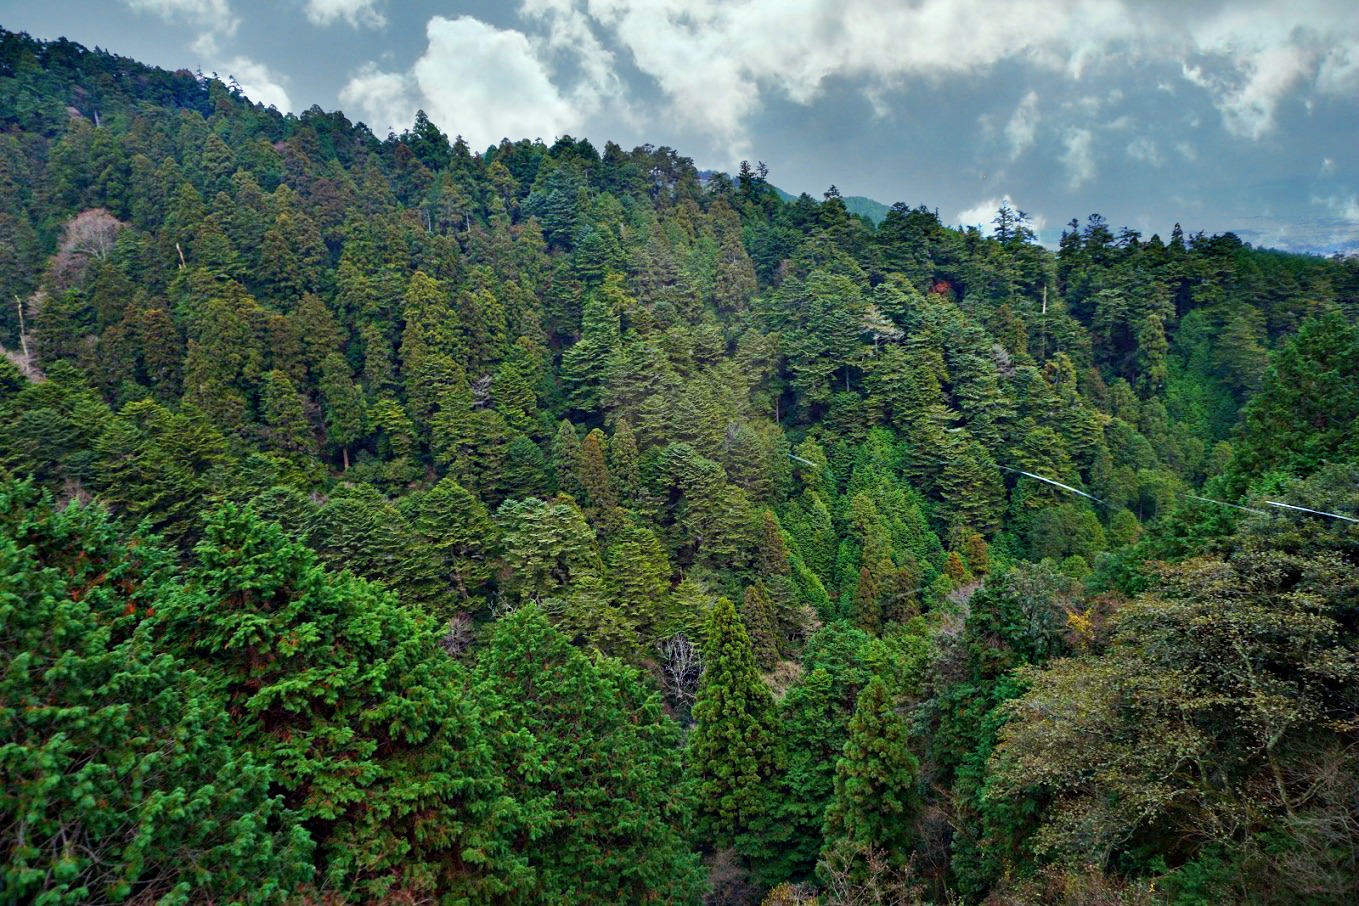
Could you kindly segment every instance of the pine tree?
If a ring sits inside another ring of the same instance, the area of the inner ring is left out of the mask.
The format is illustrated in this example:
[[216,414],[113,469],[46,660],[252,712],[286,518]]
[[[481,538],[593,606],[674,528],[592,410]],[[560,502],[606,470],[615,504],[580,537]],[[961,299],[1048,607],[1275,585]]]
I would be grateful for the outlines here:
[[575,428],[569,420],[563,419],[560,424],[552,446],[552,459],[557,479],[558,491],[574,498],[579,502],[585,498],[585,490],[580,482],[582,459],[581,445]]
[[568,596],[572,585],[586,579],[596,588],[602,581],[603,567],[593,536],[578,508],[570,498],[559,496],[548,502],[534,498],[503,503],[497,512],[496,519],[502,528],[504,557],[508,573],[505,579],[505,588],[516,600],[542,602]]
[[1234,488],[1243,491],[1247,480],[1272,468],[1305,477],[1324,463],[1359,454],[1359,395],[1352,390],[1359,379],[1359,330],[1338,311],[1305,321],[1296,335],[1274,354],[1260,393],[1249,401],[1243,413],[1244,427],[1232,464]]
[[270,447],[286,455],[308,454],[315,448],[315,442],[311,427],[307,420],[301,398],[291,380],[281,370],[267,373],[263,384],[261,406],[267,441]]
[[402,507],[422,545],[427,548],[459,601],[477,603],[485,597],[498,567],[499,530],[480,500],[451,477],[445,477],[427,492],[405,498]]
[[638,449],[636,439],[628,422],[624,420],[618,423],[608,445],[608,462],[610,474],[614,483],[614,493],[620,505],[626,508],[633,508],[639,503],[642,491]]
[[871,678],[860,694],[849,728],[849,736],[835,770],[834,795],[825,817],[824,837],[828,848],[843,840],[856,849],[878,849],[889,853],[892,859],[904,862],[915,839],[913,821],[919,809],[918,789],[919,766],[909,747],[909,729],[904,718],[898,713],[884,682],[877,676]]
[[544,497],[550,492],[551,478],[548,462],[540,447],[527,436],[521,434],[514,437],[505,448],[505,465],[500,485],[507,499],[521,500],[530,497]]
[[[650,654],[653,644],[678,629],[680,621],[674,611],[670,586],[671,566],[663,548],[653,532],[643,528],[628,528],[621,533],[619,539],[609,546],[605,558],[610,596],[636,634],[634,649]],[[621,656],[628,652],[615,652]]]
[[586,297],[579,341],[563,353],[561,374],[572,408],[582,412],[593,412],[599,408],[601,387],[607,383],[609,358],[621,343],[620,313],[637,304],[627,295],[622,274],[611,274],[600,288]]
[[843,750],[846,739],[845,715],[833,700],[833,686],[830,673],[819,666],[794,684],[780,705],[780,735],[783,741],[787,759],[786,790],[781,797],[778,810],[779,820],[787,826],[784,835],[787,841],[779,859],[782,877],[805,878],[811,874],[823,845],[822,834],[826,811],[834,792],[835,766]]
[[860,567],[852,604],[852,615],[854,624],[870,634],[877,634],[881,632],[883,624],[883,591],[881,578],[886,574],[890,574],[890,563],[880,563],[871,568],[867,564]]
[[757,569],[760,575],[767,578],[786,576],[790,574],[789,551],[777,516],[770,510],[765,510],[762,515],[760,540],[757,555]]
[[705,839],[749,853],[755,850],[776,805],[772,788],[779,771],[777,729],[772,698],[757,669],[748,635],[729,599],[720,598],[708,614],[703,655],[705,669],[693,709],[696,725],[689,742],[691,773],[698,787],[700,827]]
[[438,568],[428,548],[420,542],[403,514],[375,488],[369,485],[341,486],[316,512],[307,532],[307,543],[335,570],[347,569],[398,594],[403,603],[417,605],[440,613],[449,607],[444,592],[448,584],[441,581]]
[[583,491],[590,510],[596,522],[606,531],[615,526],[621,517],[605,452],[606,439],[602,430],[596,428],[587,435],[580,449],[580,470],[578,482]]

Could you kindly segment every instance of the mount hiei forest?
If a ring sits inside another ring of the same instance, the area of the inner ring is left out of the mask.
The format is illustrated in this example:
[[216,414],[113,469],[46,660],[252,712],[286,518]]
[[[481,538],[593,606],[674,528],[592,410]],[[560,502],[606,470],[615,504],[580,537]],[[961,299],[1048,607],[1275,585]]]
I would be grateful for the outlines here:
[[0,838],[0,903],[1343,904],[1359,897],[1359,262],[1254,249],[1231,233],[1142,235],[1081,211],[1054,251],[1038,244],[1026,215],[1002,205],[991,232],[949,228],[929,206],[894,205],[879,225],[849,212],[838,192],[782,200],[763,164],[707,173],[669,147],[511,140],[478,151],[424,115],[385,140],[338,112],[278,113],[215,78],[158,69],[72,43],[0,31]]

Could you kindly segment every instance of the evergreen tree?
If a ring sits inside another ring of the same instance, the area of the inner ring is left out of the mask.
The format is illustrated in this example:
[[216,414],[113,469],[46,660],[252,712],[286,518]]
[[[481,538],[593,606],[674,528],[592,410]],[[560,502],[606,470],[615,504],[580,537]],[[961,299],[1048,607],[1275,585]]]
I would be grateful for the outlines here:
[[311,842],[295,815],[270,793],[270,766],[237,747],[235,725],[200,676],[171,654],[157,649],[142,617],[153,615],[173,592],[170,555],[144,534],[127,539],[100,509],[73,506],[57,511],[30,486],[10,481],[0,487],[0,657],[7,666],[0,678],[0,760],[6,780],[0,798],[0,821],[17,832],[6,841],[5,867],[0,872],[6,899],[18,902],[120,902],[147,897],[172,904],[215,899],[284,902],[311,880]]
[[842,841],[859,850],[881,849],[897,860],[905,860],[916,838],[913,823],[919,809],[918,783],[919,765],[909,748],[910,733],[904,718],[899,714],[884,682],[875,675],[860,693],[842,755],[836,765],[833,798],[826,812],[824,835],[828,849]]
[[524,898],[534,902],[698,902],[706,880],[687,836],[692,807],[691,790],[682,772],[679,727],[663,713],[658,697],[634,670],[608,658],[593,659],[571,646],[535,606],[527,605],[497,621],[478,658],[475,676],[478,697],[494,718],[496,761],[507,771],[507,791],[533,815],[534,838],[523,849],[535,882]]
[[719,846],[733,846],[746,854],[757,850],[775,806],[773,787],[780,769],[776,722],[772,698],[758,672],[748,635],[729,599],[720,598],[710,611],[706,624],[703,654],[705,669],[693,708],[696,725],[689,741],[689,757],[698,792],[698,819],[702,834]]
[[779,637],[773,603],[766,589],[761,584],[757,583],[746,587],[741,614],[741,618],[750,638],[752,652],[756,666],[762,670],[770,670],[778,660]]
[[558,491],[575,498],[578,502],[585,499],[585,490],[579,481],[582,470],[582,452],[580,442],[574,426],[565,418],[560,424],[552,446],[552,459],[557,477]]
[[269,447],[286,455],[307,454],[315,445],[311,427],[307,420],[302,401],[291,380],[281,371],[276,370],[266,374],[263,386],[261,407]]
[[349,470],[349,447],[362,436],[364,428],[364,410],[362,394],[353,381],[348,365],[338,353],[330,353],[321,363],[321,376],[318,387],[322,402],[323,416],[327,437],[331,443],[341,448],[344,470]]
[[437,648],[431,626],[378,587],[343,573],[328,574],[313,555],[246,511],[230,506],[210,514],[187,585],[155,615],[166,638],[180,647],[228,703],[247,748],[276,767],[276,779],[301,816],[317,831],[319,884],[362,899],[438,893],[479,899],[510,893],[525,881],[522,859],[509,850],[517,810],[502,792],[479,721],[453,662]]
[[823,848],[822,833],[826,809],[834,793],[835,767],[845,744],[844,714],[833,700],[832,678],[825,668],[817,668],[802,678],[790,688],[780,707],[780,732],[786,753],[786,789],[779,800],[779,820],[786,824],[786,846],[779,860],[781,877],[799,879],[809,877]]
[[406,498],[402,506],[421,545],[429,550],[442,575],[460,601],[478,602],[487,594],[498,566],[499,530],[480,500],[450,477],[445,477],[426,493]]
[[578,483],[584,492],[586,500],[598,523],[606,529],[614,525],[620,517],[612,478],[606,461],[605,446],[606,442],[604,432],[595,428],[586,437],[580,448],[579,473]]
[[1241,442],[1236,446],[1233,468],[1238,489],[1244,486],[1246,479],[1274,468],[1305,476],[1327,461],[1359,454],[1359,394],[1353,391],[1359,376],[1359,330],[1336,311],[1304,323],[1295,338],[1284,344],[1273,358],[1260,393],[1246,405]]
[[608,445],[608,462],[610,475],[614,483],[614,493],[621,506],[628,508],[636,506],[639,502],[642,489],[637,441],[627,421],[623,420],[618,423]]

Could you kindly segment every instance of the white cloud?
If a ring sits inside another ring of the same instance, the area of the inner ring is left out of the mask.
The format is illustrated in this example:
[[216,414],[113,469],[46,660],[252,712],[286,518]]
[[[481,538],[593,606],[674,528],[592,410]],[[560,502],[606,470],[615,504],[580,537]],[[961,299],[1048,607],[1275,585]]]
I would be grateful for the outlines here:
[[1100,56],[1090,52],[1111,37],[1132,36],[1140,26],[1118,0],[1071,0],[1055,9],[1045,0],[928,0],[912,3],[871,0],[746,0],[528,0],[527,5],[585,13],[611,33],[639,70],[652,77],[667,96],[676,115],[737,157],[745,142],[745,125],[770,92],[804,105],[817,99],[828,79],[839,76],[857,82],[878,115],[889,111],[885,96],[911,78],[939,79],[982,70],[1003,59],[1023,59],[1041,66],[1078,74]]
[[992,229],[991,222],[995,216],[1003,199],[994,197],[982,201],[970,208],[958,213],[956,220],[958,225],[963,227],[976,226],[988,232]]
[[308,19],[316,25],[328,26],[342,19],[355,28],[361,27],[380,28],[387,26],[387,19],[378,8],[382,0],[307,0],[304,12]]
[[[956,221],[960,227],[977,226],[986,234],[994,233],[995,228],[992,222],[996,216],[1002,204],[1008,205],[1013,211],[1020,212],[1019,208],[1008,193],[998,197],[988,198],[965,210],[958,213]],[[1041,215],[1031,215],[1024,211],[1030,229],[1041,230],[1046,226],[1046,219]]]
[[1230,133],[1257,141],[1273,129],[1279,105],[1292,94],[1309,89],[1344,97],[1359,91],[1359,22],[1352,3],[1341,0],[1318,0],[1309,4],[1287,5],[1257,0],[1223,6],[1210,15],[1187,24],[1191,52],[1183,64],[1184,78],[1207,91]]
[[1006,126],[1005,133],[1010,145],[1010,160],[1016,159],[1034,144],[1037,125],[1041,117],[1038,110],[1038,96],[1036,91],[1030,90],[1017,107]]
[[1131,159],[1147,163],[1154,167],[1160,167],[1164,162],[1158,147],[1154,141],[1149,138],[1142,136],[1131,141],[1126,149],[1127,156]]
[[535,50],[539,57],[571,63],[579,71],[572,92],[574,103],[580,108],[592,110],[605,103],[611,103],[627,119],[633,112],[625,107],[626,87],[617,74],[613,53],[605,48],[595,33],[588,16],[574,5],[573,0],[522,0],[521,10],[527,16],[546,25],[548,30],[544,41],[536,42]]
[[1081,128],[1068,128],[1063,140],[1065,151],[1061,158],[1068,171],[1070,188],[1074,189],[1094,178],[1096,174],[1096,167],[1093,154],[1093,146],[1094,136],[1092,130]]
[[224,79],[234,77],[244,93],[253,101],[274,106],[285,113],[292,110],[291,100],[283,84],[286,78],[258,60],[242,55],[227,56],[222,50],[222,42],[232,40],[241,22],[234,14],[228,0],[124,0],[125,4],[135,12],[155,14],[169,22],[181,21],[195,28],[199,32],[189,46],[202,60],[202,68],[209,72],[214,72]]
[[225,62],[221,68],[220,75],[234,77],[245,95],[253,101],[278,108],[280,111],[287,112],[293,109],[288,93],[282,85],[283,77],[273,71],[263,63],[247,58],[238,56]]
[[413,75],[429,117],[446,130],[464,136],[473,147],[495,143],[503,137],[551,138],[580,127],[581,114],[559,90],[523,32],[498,28],[466,15],[450,20],[436,15],[427,25],[428,48],[413,68]]
[[233,35],[240,21],[232,13],[228,0],[124,0],[125,4],[135,12],[155,14],[167,21],[179,20],[215,33]]
[[[570,6],[554,13],[554,0],[531,0],[526,6],[550,25],[547,35],[532,37],[516,29],[503,29],[468,16],[451,19],[436,15],[426,24],[428,47],[408,72],[386,72],[371,62],[357,72],[338,94],[342,103],[356,109],[376,132],[407,127],[419,107],[445,132],[463,136],[474,147],[484,147],[505,138],[542,138],[549,141],[560,135],[581,130],[587,117],[609,104],[611,114],[629,118],[624,86],[614,71],[612,54],[599,43],[584,16],[572,16]],[[559,84],[557,70],[570,70],[571,78]]]
[[1359,224],[1359,196],[1352,195],[1346,196],[1333,195],[1323,198],[1314,196],[1311,200],[1313,204],[1324,206],[1338,218]]
[[[877,116],[891,115],[891,95],[917,80],[933,81],[984,72],[1006,59],[1053,72],[1079,84],[1091,69],[1129,60],[1178,64],[1184,78],[1208,93],[1231,133],[1256,140],[1274,128],[1276,108],[1289,94],[1313,89],[1346,98],[1359,90],[1359,25],[1350,0],[1317,0],[1294,9],[1267,0],[1243,0],[1227,5],[1191,0],[1152,16],[1130,0],[858,0],[520,0],[525,22],[548,29],[547,47],[578,46],[582,62],[599,60],[591,84],[607,84],[612,62],[596,35],[601,33],[666,95],[674,116],[704,134],[734,162],[746,147],[748,122],[772,95],[805,105],[817,99],[831,78],[857,85]],[[1012,156],[1029,148],[1038,110],[1020,105],[1006,130]],[[1090,98],[1095,106],[1118,98]],[[1161,82],[1159,88],[1174,93],[1175,86]]]
[[340,91],[338,96],[342,105],[368,124],[375,134],[382,138],[389,131],[399,132],[413,123],[418,103],[413,96],[415,87],[413,78],[406,74],[380,71],[375,64],[369,63],[354,76]]

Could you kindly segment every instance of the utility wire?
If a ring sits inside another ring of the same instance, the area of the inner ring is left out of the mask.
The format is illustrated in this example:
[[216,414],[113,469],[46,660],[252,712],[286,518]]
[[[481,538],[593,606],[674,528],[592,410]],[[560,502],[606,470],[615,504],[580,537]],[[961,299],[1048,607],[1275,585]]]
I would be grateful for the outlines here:
[[[1115,509],[1112,505],[1098,497],[1058,481],[1024,470],[995,463],[996,467],[1004,471],[1022,475],[1094,501],[1110,509]],[[1277,501],[1264,501],[1269,506],[1341,520],[1359,525],[1359,519],[1343,515]],[[1268,511],[1187,493],[1182,495],[1194,500],[1215,504],[1258,515],[1270,516],[1275,514]],[[788,452],[787,456],[794,461],[816,468],[818,464]],[[930,457],[916,457],[919,459],[939,465],[948,466],[947,462]],[[829,464],[825,468],[830,471]],[[835,478],[832,471],[830,477]]]
[[1268,516],[1275,515],[1267,511],[1262,510],[1208,498],[1193,494],[1184,495],[1195,500],[1216,504],[1247,512],[1254,514]]
[[1352,523],[1359,524],[1359,519],[1338,514],[1321,511],[1308,508],[1275,501],[1265,501],[1268,505],[1282,508],[1310,513],[1342,520]]

